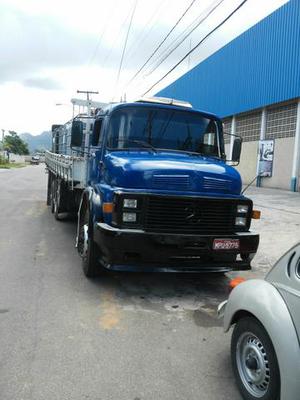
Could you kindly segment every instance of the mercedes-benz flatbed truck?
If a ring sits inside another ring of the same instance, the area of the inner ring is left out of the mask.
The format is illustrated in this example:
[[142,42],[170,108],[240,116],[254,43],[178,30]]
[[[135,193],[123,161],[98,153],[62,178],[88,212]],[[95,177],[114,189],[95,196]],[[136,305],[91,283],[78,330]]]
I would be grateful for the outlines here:
[[[106,269],[113,270],[203,272],[220,272],[250,269],[252,260],[258,248],[259,235],[250,231],[253,204],[250,199],[241,194],[242,182],[238,171],[226,161],[222,121],[215,115],[193,109],[190,104],[172,99],[150,98],[130,103],[109,104],[99,110],[94,116],[78,115],[66,124],[53,126],[53,142],[52,151],[46,153],[46,164],[48,172],[48,187],[47,202],[57,219],[62,219],[65,213],[74,213],[78,216],[76,246],[82,259],[83,271],[87,277],[92,277]],[[242,140],[236,136],[233,142],[230,164],[239,162]]]

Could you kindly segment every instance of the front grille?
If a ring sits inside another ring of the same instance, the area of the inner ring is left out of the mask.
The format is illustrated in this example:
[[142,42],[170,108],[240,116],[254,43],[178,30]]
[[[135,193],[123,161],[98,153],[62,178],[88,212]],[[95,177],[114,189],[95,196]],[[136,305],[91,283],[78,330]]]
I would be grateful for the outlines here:
[[219,199],[203,198],[199,199],[189,198],[177,198],[154,196],[148,196],[145,212],[144,227],[146,231],[152,232],[199,234],[228,234],[235,232],[234,225],[237,201],[233,199]]

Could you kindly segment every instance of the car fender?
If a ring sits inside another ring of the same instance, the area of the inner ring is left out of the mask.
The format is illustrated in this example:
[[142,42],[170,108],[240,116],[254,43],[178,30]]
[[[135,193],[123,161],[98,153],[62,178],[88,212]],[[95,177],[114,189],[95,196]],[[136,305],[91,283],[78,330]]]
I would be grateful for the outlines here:
[[276,288],[271,284],[263,280],[255,279],[251,279],[237,286],[231,293],[227,302],[224,314],[224,328],[227,332],[244,312],[252,314],[265,328],[272,341],[277,356],[281,378],[281,400],[294,400],[299,396],[300,388],[300,382],[299,378],[300,368],[300,349],[297,334],[290,314],[285,302]]

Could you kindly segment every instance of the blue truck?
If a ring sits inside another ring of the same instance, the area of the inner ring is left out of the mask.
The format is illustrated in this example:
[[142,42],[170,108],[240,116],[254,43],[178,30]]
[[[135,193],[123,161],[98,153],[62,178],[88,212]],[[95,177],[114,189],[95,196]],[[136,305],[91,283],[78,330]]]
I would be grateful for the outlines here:
[[[78,115],[66,124],[53,126],[53,142],[52,151],[46,153],[46,164],[48,171],[48,184],[47,203],[57,219],[62,219],[65,213],[74,213],[78,216],[76,246],[82,261],[83,271],[87,277],[93,277],[106,269],[118,271],[224,272],[231,270],[245,270],[251,268],[251,262],[258,248],[259,235],[250,231],[253,208],[252,201],[241,194],[242,182],[239,174],[226,160],[222,122],[216,115],[193,109],[190,104],[172,99],[150,98],[130,103],[109,104],[91,115]],[[235,137],[232,150],[231,164],[239,162],[241,147],[241,138]]]

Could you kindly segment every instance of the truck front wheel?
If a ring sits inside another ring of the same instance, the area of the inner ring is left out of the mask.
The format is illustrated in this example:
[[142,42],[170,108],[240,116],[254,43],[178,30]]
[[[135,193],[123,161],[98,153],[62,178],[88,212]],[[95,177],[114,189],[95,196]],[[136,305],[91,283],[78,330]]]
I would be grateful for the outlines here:
[[84,210],[80,217],[78,237],[78,250],[80,255],[82,259],[82,265],[83,271],[86,277],[91,278],[95,277],[98,274],[103,271],[103,267],[100,265],[99,260],[100,253],[98,248],[93,239],[93,230],[89,212],[89,211],[86,205]]

